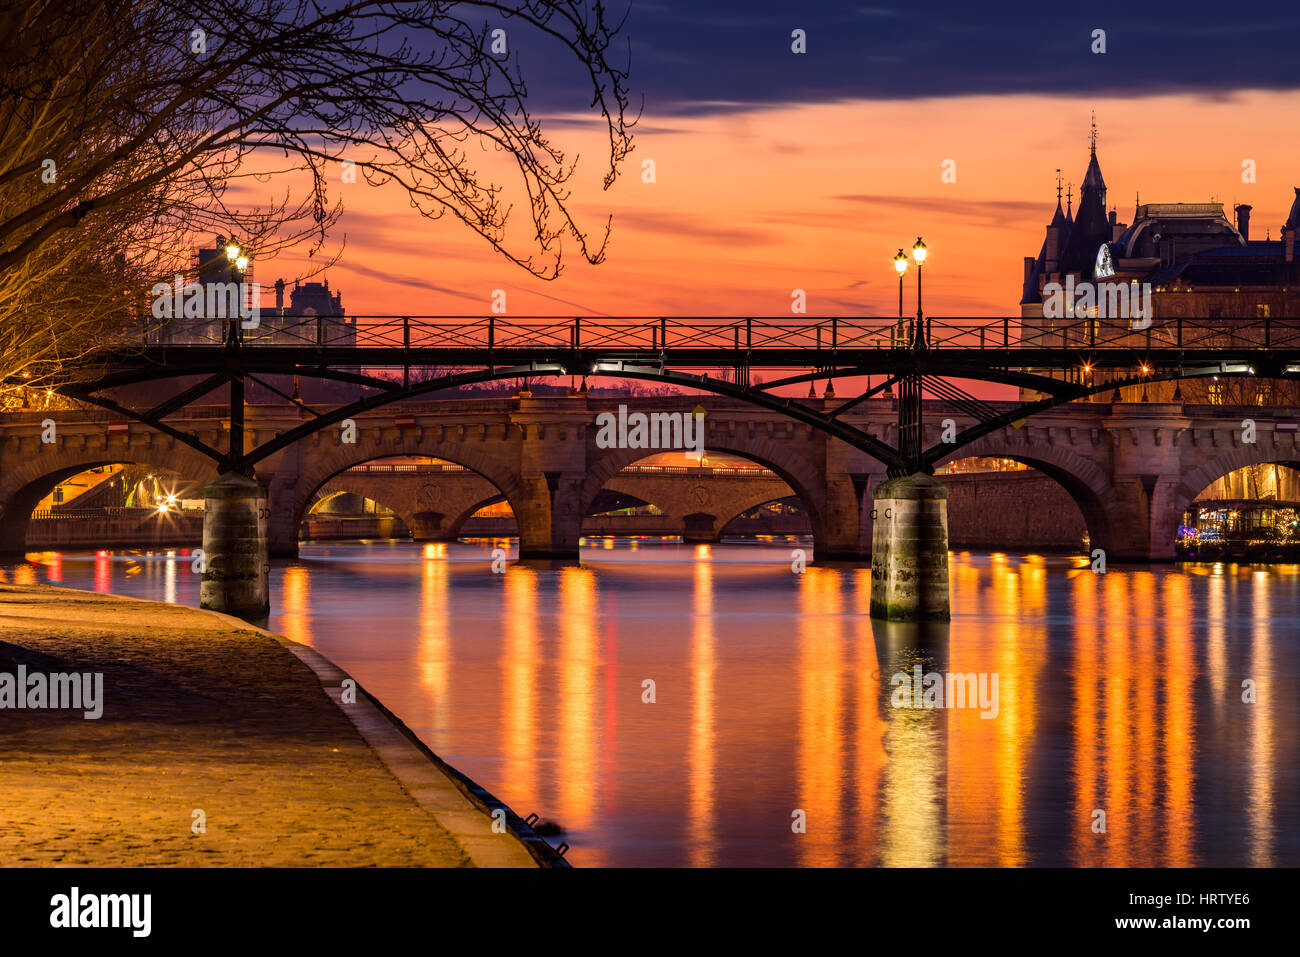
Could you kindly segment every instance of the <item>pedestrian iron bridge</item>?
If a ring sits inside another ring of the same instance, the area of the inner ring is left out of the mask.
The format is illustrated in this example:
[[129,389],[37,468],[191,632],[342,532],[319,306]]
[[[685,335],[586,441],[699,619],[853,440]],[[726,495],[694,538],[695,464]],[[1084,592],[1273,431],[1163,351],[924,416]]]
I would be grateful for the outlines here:
[[[125,331],[52,384],[58,392],[140,424],[188,474],[214,469],[222,478],[209,486],[205,541],[217,567],[204,575],[205,606],[261,614],[268,603],[266,549],[292,549],[305,503],[331,474],[381,455],[424,454],[459,462],[493,483],[517,515],[521,557],[576,559],[581,523],[593,496],[617,472],[647,454],[641,449],[600,449],[591,434],[595,413],[614,410],[582,395],[546,401],[519,394],[518,405],[449,424],[440,415],[421,422],[407,410],[387,427],[395,403],[474,383],[548,376],[604,376],[654,381],[708,394],[706,446],[748,456],[774,470],[806,504],[819,559],[873,557],[872,611],[890,617],[947,617],[947,523],[943,489],[929,477],[939,463],[958,456],[995,455],[1018,459],[1056,478],[1079,503],[1092,539],[1113,559],[1172,559],[1173,524],[1197,492],[1216,477],[1248,463],[1298,461],[1294,435],[1265,420],[1253,442],[1217,408],[1200,418],[1181,405],[1076,402],[1140,383],[1217,375],[1285,378],[1300,374],[1300,318],[1126,319],[923,318],[907,319],[717,319],[433,317],[316,317],[244,328],[240,321],[174,320]],[[35,493],[65,467],[19,439],[0,454],[8,467],[0,536],[12,546],[22,538]],[[330,408],[316,409],[264,379],[275,373],[357,384],[363,394]],[[251,418],[243,392],[252,380],[289,403],[272,426]],[[228,386],[224,428],[186,428],[194,403]],[[957,383],[970,381],[1015,386],[1028,399],[1004,404],[981,399]],[[123,398],[122,387],[170,381],[176,391],[144,408]],[[378,416],[366,443],[340,442],[337,426]],[[801,400],[781,392],[824,381],[822,399]],[[750,377],[755,367],[785,372],[762,384]],[[93,444],[87,435],[69,455],[84,462]],[[868,385],[841,399],[833,389],[865,380]],[[106,446],[93,451],[105,462],[122,453]],[[650,411],[668,412],[672,399],[654,401]]]
[[[108,342],[57,390],[169,432],[168,416],[229,383],[232,417],[239,420],[244,382],[273,372],[332,379],[370,387],[372,393],[331,410],[310,410],[311,420],[255,449],[194,446],[230,470],[241,472],[311,432],[393,402],[477,382],[545,376],[606,376],[650,380],[734,398],[787,415],[871,454],[894,475],[928,472],[953,449],[1054,406],[1129,385],[1203,376],[1287,377],[1300,374],[1300,319],[1267,317],[1206,319],[1181,317],[1139,321],[1099,318],[832,318],[792,321],[756,318],[682,319],[653,318],[351,317],[345,320],[318,316],[244,328],[240,322],[200,319],[151,321]],[[897,388],[897,445],[890,445],[845,423],[845,417],[858,403]],[[922,393],[938,396],[970,419],[952,443],[926,447],[921,440]],[[842,398],[827,409],[811,409],[777,392],[786,387],[824,382],[835,396],[834,382],[878,376],[872,387]],[[201,376],[152,408],[131,408],[119,403],[112,391],[126,384]],[[1003,410],[973,395],[953,380],[998,383],[1032,391],[1034,398]],[[752,368],[785,369],[789,374],[763,383],[750,380]],[[183,432],[172,436],[190,445]]]

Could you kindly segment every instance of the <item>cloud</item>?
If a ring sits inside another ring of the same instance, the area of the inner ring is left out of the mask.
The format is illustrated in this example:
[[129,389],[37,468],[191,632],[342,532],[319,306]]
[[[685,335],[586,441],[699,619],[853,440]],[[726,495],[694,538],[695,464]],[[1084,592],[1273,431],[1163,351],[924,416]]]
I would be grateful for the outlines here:
[[420,289],[441,294],[474,301],[482,305],[484,300],[482,294],[470,294],[449,287],[441,286],[421,278],[396,274],[366,266],[354,261],[343,261],[333,268],[369,278],[376,279],[388,284]]
[[[966,0],[931,0],[925,4],[803,5],[794,10],[786,0],[668,0],[650,5],[633,2],[623,33],[630,45],[630,82],[638,103],[644,95],[647,115],[661,118],[748,110],[763,106],[837,102],[855,99],[912,99],[942,96],[1011,93],[1101,95],[1300,88],[1293,39],[1300,33],[1300,7],[1291,0],[1256,0],[1246,13],[1221,5],[1162,2],[1105,6],[1082,20],[1075,6],[1020,2],[975,5]],[[533,80],[532,92],[541,99],[561,93],[571,104],[579,88],[554,86]],[[1092,53],[1092,29],[1105,28],[1108,48],[1104,54]],[[806,31],[807,53],[791,52],[791,30]]]
[[923,212],[938,216],[946,216],[972,219],[994,227],[1017,228],[1023,226],[1026,219],[1043,217],[1045,205],[1040,201],[961,199],[947,197],[893,196],[870,194],[840,194],[831,197],[835,202],[846,202],[909,212]]
[[[481,292],[472,294],[450,287],[439,285],[426,279],[381,270],[352,261],[342,261],[335,269],[378,280],[395,288],[400,287],[405,290],[418,289],[471,301],[478,304],[480,311],[487,305]],[[531,295],[569,306],[578,314],[585,315],[608,316],[609,314],[591,309],[579,302],[546,293],[527,286],[513,287],[512,295]]]
[[762,230],[740,227],[730,227],[711,221],[704,221],[684,215],[668,212],[659,212],[640,209],[626,209],[614,213],[614,228],[624,227],[636,232],[662,234],[713,244],[754,246],[773,244],[777,239]]

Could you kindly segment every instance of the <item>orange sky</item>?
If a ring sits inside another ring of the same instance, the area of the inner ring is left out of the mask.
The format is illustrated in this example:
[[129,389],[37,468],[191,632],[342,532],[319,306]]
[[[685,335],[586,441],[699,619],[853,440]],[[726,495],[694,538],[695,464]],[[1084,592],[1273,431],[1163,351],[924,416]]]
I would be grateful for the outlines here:
[[[1120,99],[1018,96],[841,102],[686,118],[645,116],[623,176],[607,195],[597,189],[601,140],[585,122],[552,124],[553,139],[582,158],[575,184],[578,207],[595,230],[611,212],[615,224],[606,262],[595,267],[571,258],[562,277],[550,283],[530,277],[449,217],[433,223],[420,217],[394,189],[339,183],[345,210],[336,238],[346,235],[345,257],[326,274],[351,314],[487,314],[493,288],[506,289],[508,315],[790,315],[791,289],[807,290],[809,315],[895,315],[898,289],[890,258],[922,234],[931,252],[925,272],[925,312],[937,316],[1016,314],[1024,255],[1036,255],[1054,206],[1055,168],[1077,184],[1086,167],[1089,112],[1098,113],[1100,163],[1122,222],[1132,221],[1135,189],[1145,202],[1251,202],[1253,235],[1276,234],[1300,182],[1300,130],[1285,118],[1300,115],[1300,92],[1251,92],[1224,96],[1178,95]],[[262,284],[296,269],[287,256],[257,270]],[[1241,183],[1242,160],[1256,160],[1257,184]],[[955,160],[957,183],[941,183],[943,160]],[[655,160],[657,183],[642,183],[641,163]],[[915,309],[915,279],[909,273],[904,307]]]

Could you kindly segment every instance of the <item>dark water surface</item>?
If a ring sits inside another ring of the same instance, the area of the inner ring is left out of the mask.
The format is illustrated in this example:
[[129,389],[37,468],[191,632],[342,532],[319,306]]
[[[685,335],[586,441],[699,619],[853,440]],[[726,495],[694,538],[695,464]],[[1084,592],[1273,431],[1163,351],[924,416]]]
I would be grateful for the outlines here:
[[[316,648],[351,673],[444,757],[521,812],[560,823],[575,865],[1300,865],[1300,566],[1198,565],[1116,568],[1098,576],[1072,558],[953,554],[951,625],[921,629],[869,619],[869,568],[813,566],[792,574],[790,546],[618,544],[584,549],[582,567],[510,567],[493,575],[489,542],[434,545],[376,542],[303,546],[301,560],[274,564],[272,630]],[[42,582],[197,605],[199,578],[181,552],[36,555],[3,569],[7,581]],[[922,671],[997,675],[997,708],[893,708],[891,676]],[[1255,702],[1243,702],[1243,682],[1253,682]]]

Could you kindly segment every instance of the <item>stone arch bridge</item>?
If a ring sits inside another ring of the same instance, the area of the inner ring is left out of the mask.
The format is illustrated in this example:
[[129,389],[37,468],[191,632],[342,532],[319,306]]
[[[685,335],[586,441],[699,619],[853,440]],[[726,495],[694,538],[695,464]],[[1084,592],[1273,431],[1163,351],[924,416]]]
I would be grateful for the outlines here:
[[[632,465],[615,474],[603,486],[603,500],[614,507],[626,507],[621,502],[636,505],[655,505],[665,516],[654,524],[689,541],[715,541],[731,521],[756,507],[795,495],[787,484],[763,469]],[[332,477],[321,491],[354,493],[384,504],[398,515],[417,541],[448,541],[457,539],[469,518],[479,509],[506,499],[487,479],[461,466],[366,463]],[[584,530],[592,524],[591,516],[601,509],[602,499],[593,496],[584,519]]]
[[[873,523],[870,491],[885,478],[885,465],[826,433],[781,413],[725,398],[684,396],[624,399],[584,397],[405,402],[356,415],[355,443],[346,443],[338,426],[315,432],[260,461],[256,476],[269,492],[268,537],[272,554],[295,554],[299,524],[316,493],[353,467],[387,456],[431,455],[469,469],[482,481],[472,487],[426,494],[411,503],[412,524],[424,533],[449,534],[482,502],[504,498],[515,512],[522,558],[575,558],[583,522],[598,494],[609,489],[650,501],[691,494],[690,483],[673,478],[675,492],[630,487],[624,470],[658,449],[599,448],[595,417],[622,404],[632,411],[685,413],[704,406],[707,449],[739,455],[765,466],[779,477],[754,505],[777,498],[783,483],[808,511],[818,560],[861,560],[870,555]],[[1178,519],[1201,489],[1230,471],[1252,464],[1300,465],[1300,447],[1295,432],[1277,428],[1269,410],[1171,404],[1077,402],[1038,413],[1019,428],[1008,426],[961,447],[950,458],[993,456],[1015,459],[1042,471],[1060,484],[1080,508],[1093,543],[1113,561],[1171,561]],[[76,411],[11,413],[0,418],[0,548],[10,553],[23,551],[30,511],[60,480],[91,467],[119,462],[149,464],[201,480],[216,476],[213,462],[188,446],[136,423],[115,422],[110,412]],[[244,420],[245,443],[253,447],[303,424],[305,413],[289,405],[248,406]],[[171,417],[175,427],[217,447],[229,441],[230,420],[225,407],[191,406]],[[897,444],[897,410],[891,399],[871,399],[843,415],[849,424]],[[924,439],[938,443],[947,417],[961,429],[973,423],[945,406],[927,404]],[[703,504],[672,500],[682,516],[711,516],[715,523],[728,519]],[[1255,442],[1243,442],[1243,418],[1255,420]],[[42,441],[43,419],[56,423],[54,442]],[[808,399],[800,403],[823,410],[827,400]]]

